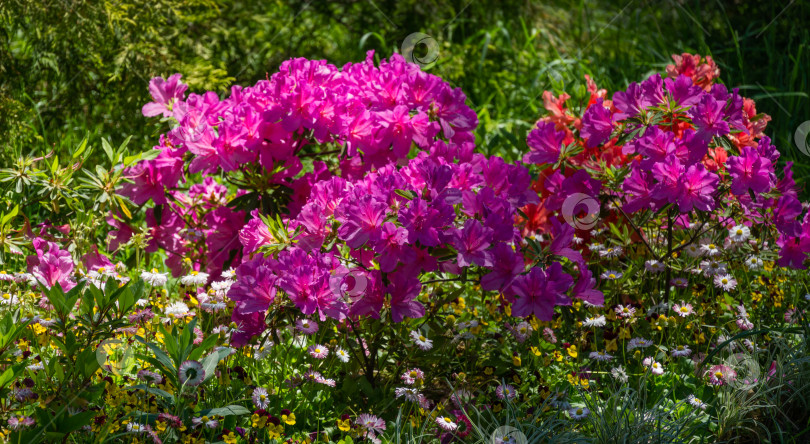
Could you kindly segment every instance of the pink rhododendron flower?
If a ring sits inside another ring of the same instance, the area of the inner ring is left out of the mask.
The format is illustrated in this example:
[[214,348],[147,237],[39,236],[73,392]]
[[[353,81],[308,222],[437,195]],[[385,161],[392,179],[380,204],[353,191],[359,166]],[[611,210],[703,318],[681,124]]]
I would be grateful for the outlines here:
[[34,238],[33,243],[36,254],[28,256],[26,259],[28,270],[34,277],[37,281],[47,288],[50,288],[58,284],[61,286],[62,290],[66,292],[73,288],[76,284],[72,277],[72,273],[74,269],[74,263],[71,254],[67,251],[61,250],[56,243],[49,242],[41,238]]

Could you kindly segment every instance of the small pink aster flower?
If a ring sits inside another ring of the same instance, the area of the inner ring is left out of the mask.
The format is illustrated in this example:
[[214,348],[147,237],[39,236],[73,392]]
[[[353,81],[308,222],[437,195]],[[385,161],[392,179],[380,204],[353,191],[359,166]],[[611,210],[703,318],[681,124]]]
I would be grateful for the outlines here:
[[734,277],[728,274],[722,275],[716,275],[714,279],[714,283],[716,287],[721,288],[726,291],[732,290],[736,288],[737,282]]
[[553,344],[557,344],[557,340],[556,336],[551,328],[547,327],[546,326],[543,330],[543,335],[545,340]]
[[594,360],[602,362],[606,362],[612,360],[613,356],[603,351],[596,351],[590,353],[589,357]]
[[205,370],[200,362],[193,360],[189,360],[183,362],[180,366],[178,374],[181,385],[182,384],[190,386],[196,386],[202,383],[205,377]]
[[401,378],[406,384],[411,385],[415,384],[416,382],[420,382],[424,380],[424,373],[419,368],[414,368],[407,371],[401,375]]
[[694,313],[694,309],[692,305],[681,301],[681,303],[673,305],[673,310],[681,317],[686,317]]
[[314,358],[319,359],[323,359],[327,357],[329,353],[328,347],[321,345],[317,344],[309,347],[308,350],[309,354]]
[[497,387],[496,392],[497,397],[502,400],[510,400],[514,399],[517,395],[515,388],[512,385],[506,384],[502,384]]
[[295,329],[306,335],[311,335],[317,332],[319,329],[317,322],[311,320],[305,319],[297,319]]
[[688,346],[680,345],[679,345],[674,349],[673,349],[671,353],[672,357],[688,357],[691,353],[692,352],[689,348]]
[[452,431],[456,430],[459,426],[449,417],[445,416],[443,417],[438,417],[436,420],[437,424],[445,431]]
[[254,405],[257,409],[266,409],[269,404],[268,393],[266,389],[262,387],[257,387],[253,392],[252,396],[252,400]]
[[742,330],[746,331],[754,328],[754,324],[748,319],[744,317],[739,317],[736,321],[737,326]]
[[590,414],[590,410],[588,408],[584,407],[579,407],[581,408],[571,408],[568,412],[571,418],[575,420],[580,420],[585,418]]
[[720,364],[712,367],[706,373],[709,377],[709,384],[720,386],[724,385],[731,382],[735,380],[737,375],[735,370],[730,367],[725,365]]
[[417,331],[411,331],[410,335],[416,345],[421,349],[426,351],[431,349],[433,345],[431,340],[429,339],[421,333]]
[[617,316],[624,318],[630,318],[635,315],[636,309],[629,305],[618,305],[614,310]]
[[671,285],[672,285],[678,288],[686,288],[688,285],[688,280],[684,278],[680,277],[676,277],[678,278],[674,278],[670,281]]

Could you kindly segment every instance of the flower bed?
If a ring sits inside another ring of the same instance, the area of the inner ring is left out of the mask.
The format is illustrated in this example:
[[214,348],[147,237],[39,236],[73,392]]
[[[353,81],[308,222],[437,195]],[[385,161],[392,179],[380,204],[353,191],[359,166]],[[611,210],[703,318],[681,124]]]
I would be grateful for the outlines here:
[[81,252],[48,222],[31,231],[25,271],[1,273],[7,315],[0,327],[5,370],[0,385],[9,395],[4,434],[12,443],[58,439],[163,442],[379,442],[401,437],[428,442],[494,442],[511,433],[514,442],[576,441],[666,441],[764,439],[771,434],[801,433],[810,376],[807,360],[807,280],[802,272],[810,244],[810,226],[788,163],[777,169],[780,153],[763,132],[770,117],[756,112],[754,102],[718,83],[719,71],[712,58],[680,54],[667,69],[610,96],[590,78],[579,96],[543,94],[547,112],[527,135],[527,150],[519,162],[477,153],[473,134],[478,122],[462,91],[395,55],[375,66],[371,52],[364,62],[338,68],[323,61],[289,60],[274,74],[250,87],[234,86],[226,99],[211,92],[187,95],[179,74],[149,82],[153,100],[141,110],[165,129],[154,149],[131,158],[105,145],[127,183],[118,189],[107,217],[108,243]]

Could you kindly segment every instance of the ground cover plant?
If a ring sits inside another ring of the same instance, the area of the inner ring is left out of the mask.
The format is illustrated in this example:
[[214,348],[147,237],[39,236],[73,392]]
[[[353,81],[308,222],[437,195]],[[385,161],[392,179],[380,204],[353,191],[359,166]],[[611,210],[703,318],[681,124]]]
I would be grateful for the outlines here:
[[[0,217],[2,251],[0,340],[3,440],[16,442],[800,442],[810,431],[806,262],[810,246],[810,220],[791,167],[766,133],[771,117],[756,110],[756,102],[725,86],[717,62],[710,56],[677,53],[663,69],[610,93],[588,75],[571,91],[542,94],[543,112],[525,135],[520,156],[512,162],[479,147],[479,118],[462,90],[397,54],[381,60],[370,51],[364,60],[338,67],[323,60],[292,58],[255,85],[233,85],[227,95],[190,90],[179,73],[148,82],[151,100],[140,108],[157,129],[152,150],[84,140],[63,155],[23,156],[0,172],[0,178],[19,198]],[[48,210],[49,218],[28,217],[32,204]]]

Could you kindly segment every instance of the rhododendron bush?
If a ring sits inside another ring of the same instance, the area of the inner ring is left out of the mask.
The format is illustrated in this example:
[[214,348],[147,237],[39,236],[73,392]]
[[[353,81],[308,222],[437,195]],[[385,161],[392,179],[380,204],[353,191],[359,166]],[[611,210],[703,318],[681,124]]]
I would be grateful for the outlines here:
[[[666,69],[611,95],[587,75],[581,95],[543,93],[546,111],[526,134],[526,149],[516,161],[482,154],[476,147],[477,117],[462,91],[397,55],[376,64],[371,52],[364,62],[338,68],[325,62],[294,58],[253,86],[233,86],[227,95],[189,93],[180,73],[148,83],[153,100],[141,109],[162,131],[154,148],[134,157],[104,147],[124,181],[104,209],[106,245],[87,247],[67,228],[44,223],[23,229],[30,242],[24,269],[0,273],[5,305],[18,308],[2,351],[18,358],[2,388],[11,394],[7,432],[27,442],[82,432],[93,440],[131,439],[148,442],[379,442],[404,436],[438,442],[504,442],[502,426],[535,440],[599,440],[606,428],[624,424],[628,439],[675,442],[762,438],[774,425],[747,404],[792,418],[777,425],[784,431],[807,419],[796,407],[810,386],[806,354],[807,279],[803,272],[810,248],[810,222],[790,167],[765,133],[770,116],[757,113],[754,101],[719,82],[720,71],[711,57],[678,54]],[[63,396],[69,387],[79,391],[74,400]],[[57,407],[79,418],[70,423]],[[2,216],[1,229],[17,215]]]

